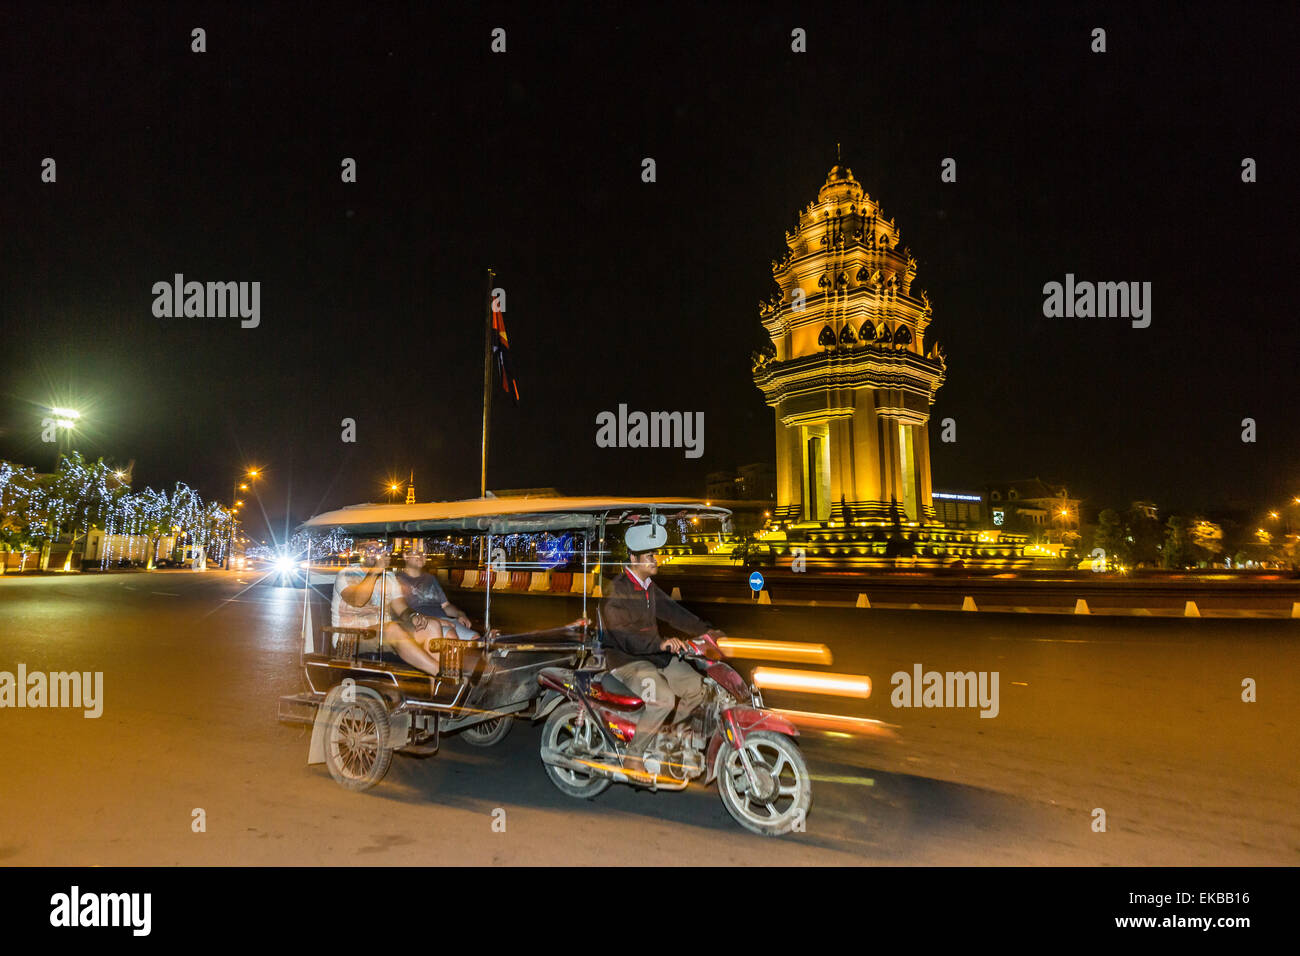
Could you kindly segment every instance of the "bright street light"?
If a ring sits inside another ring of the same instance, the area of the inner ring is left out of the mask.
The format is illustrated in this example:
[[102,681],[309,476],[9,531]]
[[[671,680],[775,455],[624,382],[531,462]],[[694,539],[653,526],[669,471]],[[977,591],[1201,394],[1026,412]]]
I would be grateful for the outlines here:
[[227,558],[227,567],[229,567],[233,557],[233,553],[237,538],[237,512],[244,502],[237,499],[238,490],[249,490],[249,484],[244,479],[260,479],[260,467],[246,469],[243,474],[235,478],[232,483],[231,527],[229,539]]

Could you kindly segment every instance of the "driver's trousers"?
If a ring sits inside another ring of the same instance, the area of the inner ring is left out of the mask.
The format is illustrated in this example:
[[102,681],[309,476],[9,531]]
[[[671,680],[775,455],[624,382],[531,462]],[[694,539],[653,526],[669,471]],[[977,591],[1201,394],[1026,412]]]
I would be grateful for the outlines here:
[[675,658],[661,670],[652,661],[636,660],[615,668],[611,673],[644,701],[644,708],[638,713],[634,738],[627,749],[632,753],[643,755],[664,721],[676,706],[678,720],[690,714],[704,699],[703,678],[691,664]]

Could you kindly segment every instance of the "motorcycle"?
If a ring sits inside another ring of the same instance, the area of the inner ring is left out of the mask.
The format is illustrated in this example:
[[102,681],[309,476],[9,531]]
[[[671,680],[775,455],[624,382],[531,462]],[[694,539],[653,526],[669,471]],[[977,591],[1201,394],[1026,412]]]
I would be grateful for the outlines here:
[[799,730],[782,716],[764,708],[761,694],[724,661],[715,640],[708,636],[688,642],[693,652],[680,656],[702,673],[706,697],[690,716],[660,727],[641,761],[628,757],[627,746],[635,737],[637,717],[645,702],[605,670],[545,668],[538,675],[539,684],[556,696],[542,733],[541,756],[547,775],[558,789],[574,798],[593,799],[615,782],[656,790],[682,790],[703,775],[705,786],[717,779],[720,798],[731,816],[747,830],[769,837],[802,829],[811,803],[811,777],[795,739]]

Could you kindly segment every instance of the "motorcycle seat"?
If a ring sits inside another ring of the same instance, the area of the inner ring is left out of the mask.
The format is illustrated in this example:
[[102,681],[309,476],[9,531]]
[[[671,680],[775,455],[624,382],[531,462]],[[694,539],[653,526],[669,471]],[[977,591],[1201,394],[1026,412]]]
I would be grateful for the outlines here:
[[609,672],[592,681],[590,685],[590,691],[592,698],[611,706],[629,709],[637,709],[644,706],[644,701],[621,681]]

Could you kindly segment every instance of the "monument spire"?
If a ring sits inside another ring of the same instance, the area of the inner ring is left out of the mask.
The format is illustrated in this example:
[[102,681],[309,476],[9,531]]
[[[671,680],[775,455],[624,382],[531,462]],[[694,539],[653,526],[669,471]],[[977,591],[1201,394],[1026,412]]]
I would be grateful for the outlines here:
[[933,310],[925,292],[913,287],[918,263],[901,241],[901,232],[847,167],[837,161],[812,201],[799,213],[796,229],[785,234],[788,253],[771,267],[778,292],[759,305],[760,320],[771,342],[754,353],[753,378],[775,418],[777,497],[770,543],[792,529],[809,556],[830,563],[888,564],[903,557],[934,567],[957,561],[980,566],[1020,566],[1028,563],[1023,554],[1024,536],[998,533],[996,544],[977,533],[943,526],[932,502],[929,431],[931,407],[947,373],[946,356],[929,331]]
[[787,235],[788,254],[773,268],[779,295],[762,306],[760,318],[773,343],[754,370],[755,380],[777,417],[778,516],[790,522],[844,521],[850,516],[888,520],[897,512],[910,523],[933,521],[928,441],[930,406],[945,377],[946,365],[929,339],[930,307],[920,292],[912,288],[916,262],[902,244],[900,231],[842,163],[842,143],[836,142],[837,158],[814,202],[801,213],[796,231]]

